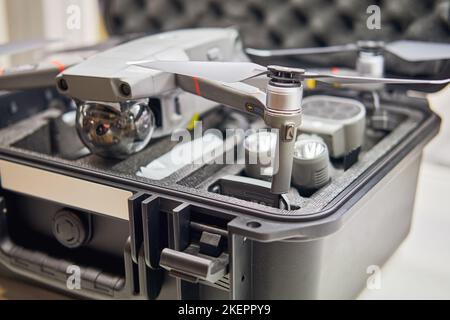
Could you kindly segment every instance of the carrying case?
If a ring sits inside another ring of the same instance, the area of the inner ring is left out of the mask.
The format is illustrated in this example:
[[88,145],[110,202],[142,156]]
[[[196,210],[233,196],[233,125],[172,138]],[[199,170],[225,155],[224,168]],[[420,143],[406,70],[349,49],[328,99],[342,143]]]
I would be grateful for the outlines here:
[[[77,296],[93,298],[278,299],[353,298],[365,285],[369,266],[381,266],[408,234],[412,216],[417,179],[423,147],[438,132],[440,120],[428,107],[426,100],[408,97],[402,93],[387,92],[382,95],[381,103],[396,124],[391,132],[375,133],[368,128],[358,162],[345,171],[336,163],[331,182],[309,196],[301,196],[293,190],[287,195],[291,209],[248,201],[245,196],[226,195],[214,188],[225,176],[244,176],[243,165],[210,163],[186,165],[173,174],[161,180],[153,180],[135,175],[140,167],[170,150],[175,145],[168,137],[151,141],[146,149],[123,160],[106,160],[92,154],[71,160],[71,149],[77,138],[76,133],[65,127],[61,130],[60,117],[71,109],[71,102],[51,89],[43,89],[41,111],[0,129],[0,169],[1,183],[0,262],[14,273]],[[234,116],[218,106],[202,118],[205,128],[218,127],[220,122]],[[3,111],[13,100],[19,105],[28,101],[20,102],[28,93],[2,94],[0,102]],[[360,100],[370,110],[370,101],[356,92],[335,90],[325,93]],[[74,266],[79,269],[82,289],[74,289],[67,283]]]

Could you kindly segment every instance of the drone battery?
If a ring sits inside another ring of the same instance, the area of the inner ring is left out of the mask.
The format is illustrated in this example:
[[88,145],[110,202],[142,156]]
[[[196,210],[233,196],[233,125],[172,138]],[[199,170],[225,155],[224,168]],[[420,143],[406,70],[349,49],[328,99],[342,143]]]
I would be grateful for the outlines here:
[[356,100],[347,98],[323,95],[313,95],[305,98],[303,102],[303,121],[299,131],[305,133],[316,134],[322,137],[327,145],[330,156],[336,159],[349,157],[356,152],[357,154],[363,144],[366,121],[365,117],[366,113],[364,105],[360,102]]

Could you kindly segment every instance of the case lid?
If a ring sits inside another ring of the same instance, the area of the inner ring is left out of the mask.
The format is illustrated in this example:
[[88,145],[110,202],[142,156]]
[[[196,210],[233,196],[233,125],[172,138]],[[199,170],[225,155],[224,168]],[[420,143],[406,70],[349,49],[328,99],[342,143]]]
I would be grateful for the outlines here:
[[[424,1],[408,0],[389,1],[385,0],[375,1],[379,9],[381,21],[380,29],[372,28],[370,17],[378,10],[370,0],[339,0],[273,1],[255,0],[246,1],[236,0],[221,1],[215,0],[194,0],[190,1],[170,0],[113,0],[101,2],[107,28],[110,34],[124,34],[132,32],[142,32],[155,33],[168,30],[197,27],[224,27],[235,26],[239,28],[246,46],[258,48],[279,48],[324,46],[353,43],[359,40],[382,40],[386,42],[405,39],[450,43],[450,2],[437,0]],[[404,61],[390,54],[386,54],[386,69],[388,74],[434,78],[445,78],[450,74],[450,60],[414,63]],[[340,66],[354,68],[356,60],[356,53],[340,53],[302,57],[301,63],[316,66]]]

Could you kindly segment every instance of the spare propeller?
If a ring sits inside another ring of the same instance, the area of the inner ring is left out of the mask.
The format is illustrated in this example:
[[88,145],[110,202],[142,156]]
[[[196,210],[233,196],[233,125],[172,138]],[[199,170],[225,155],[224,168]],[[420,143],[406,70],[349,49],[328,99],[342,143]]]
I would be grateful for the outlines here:
[[351,76],[328,74],[324,74],[312,72],[308,72],[302,69],[276,66],[270,66],[266,67],[250,62],[218,62],[196,61],[175,61],[147,60],[145,61],[130,61],[128,64],[171,73],[188,76],[223,82],[237,82],[242,81],[262,75],[267,74],[272,78],[277,76],[278,72],[290,72],[292,76],[300,80],[311,79],[329,83],[352,84],[368,84],[373,83],[396,84],[445,84],[450,82],[450,79],[434,80],[422,80],[394,78],[380,78],[357,76]]
[[305,48],[296,48],[269,50],[249,48],[246,49],[246,53],[253,56],[266,57],[285,56],[306,55],[330,53],[336,53],[353,51],[357,51],[363,48],[369,43],[375,44],[385,51],[386,51],[406,61],[412,62],[437,60],[446,59],[450,59],[450,44],[442,43],[418,41],[406,40],[400,40],[385,44],[380,41],[361,41],[355,44],[349,44],[325,47]]

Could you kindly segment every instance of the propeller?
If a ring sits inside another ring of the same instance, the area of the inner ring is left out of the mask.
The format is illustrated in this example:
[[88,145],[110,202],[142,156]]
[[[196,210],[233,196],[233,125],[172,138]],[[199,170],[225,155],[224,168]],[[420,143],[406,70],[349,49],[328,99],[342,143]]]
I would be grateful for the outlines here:
[[142,61],[130,61],[127,64],[182,75],[223,82],[238,82],[246,80],[262,75],[267,74],[271,77],[277,77],[278,72],[291,73],[291,76],[300,80],[311,79],[329,83],[352,84],[369,84],[373,83],[396,84],[445,84],[450,82],[450,79],[434,80],[400,79],[402,78],[380,78],[357,76],[350,76],[330,74],[324,74],[313,72],[308,72],[302,69],[276,66],[270,66],[266,67],[250,62],[227,62],[193,61],[177,61],[146,60]]
[[369,43],[375,44],[390,53],[406,61],[412,62],[450,59],[450,44],[442,43],[407,40],[400,40],[384,44],[383,42],[367,41],[362,41],[355,44],[349,44],[325,47],[307,48],[299,48],[283,49],[269,50],[249,48],[246,49],[246,53],[253,56],[265,57],[284,56],[306,55],[330,53],[338,53],[343,52],[356,51],[360,49],[362,45]]
[[16,41],[3,44],[0,44],[0,55],[10,55],[29,51],[42,48],[52,43],[61,41],[57,39],[32,39],[30,40]]

